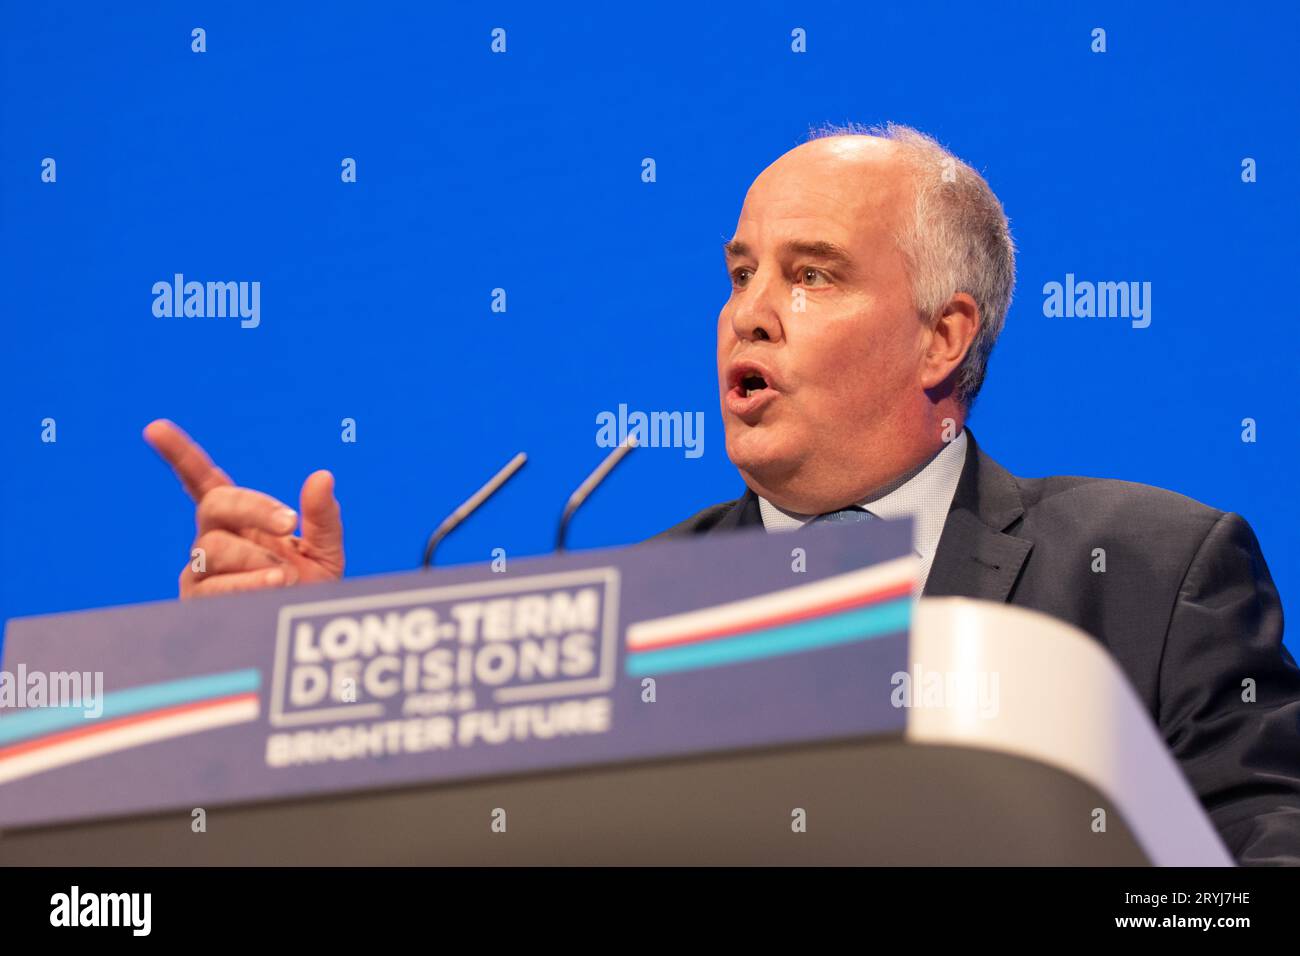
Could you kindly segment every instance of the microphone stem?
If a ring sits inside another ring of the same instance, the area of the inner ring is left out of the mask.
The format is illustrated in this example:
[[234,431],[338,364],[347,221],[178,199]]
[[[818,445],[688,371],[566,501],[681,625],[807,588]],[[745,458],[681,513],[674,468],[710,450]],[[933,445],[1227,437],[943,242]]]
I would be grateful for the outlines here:
[[527,454],[520,452],[488,481],[447,517],[430,536],[425,548],[421,567],[428,568],[432,565],[434,552],[439,542],[452,531],[491,496],[527,462]]
[[636,439],[630,435],[627,442],[615,448],[596,468],[571,495],[562,514],[557,531],[555,551],[561,554],[565,549],[568,525],[574,514],[608,475],[637,445]]

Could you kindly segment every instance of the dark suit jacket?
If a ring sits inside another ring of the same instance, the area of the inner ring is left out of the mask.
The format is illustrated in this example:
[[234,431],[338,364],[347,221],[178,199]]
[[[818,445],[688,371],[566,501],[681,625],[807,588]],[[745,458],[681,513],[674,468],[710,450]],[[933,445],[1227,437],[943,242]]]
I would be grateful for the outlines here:
[[[969,431],[967,457],[924,590],[924,596],[965,596],[1033,608],[1075,625],[1105,644],[1130,680],[1231,852],[1243,863],[1300,863],[1300,670],[1282,644],[1283,618],[1279,597],[1252,529],[1240,515],[1219,511],[1172,492],[1131,482],[1078,477],[1016,478],[981,451]],[[664,538],[763,526],[756,496],[750,491],[742,498],[706,509],[657,537]],[[1094,548],[1105,549],[1106,572],[1092,572]],[[1243,702],[1243,680],[1254,680],[1257,700]]]

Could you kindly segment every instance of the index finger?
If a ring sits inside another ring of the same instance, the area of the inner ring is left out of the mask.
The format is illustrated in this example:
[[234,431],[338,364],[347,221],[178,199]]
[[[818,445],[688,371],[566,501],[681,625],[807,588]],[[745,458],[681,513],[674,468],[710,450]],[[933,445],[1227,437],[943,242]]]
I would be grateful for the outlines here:
[[215,465],[203,449],[181,429],[169,420],[160,419],[151,422],[143,431],[144,438],[163,459],[170,465],[186,491],[195,502],[200,501],[213,488],[232,485],[231,479]]

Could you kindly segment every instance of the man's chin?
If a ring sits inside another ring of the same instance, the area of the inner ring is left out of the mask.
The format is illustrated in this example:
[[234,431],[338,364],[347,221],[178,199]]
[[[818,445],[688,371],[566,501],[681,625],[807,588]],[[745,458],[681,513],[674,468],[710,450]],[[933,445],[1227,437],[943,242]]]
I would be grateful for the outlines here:
[[798,456],[794,443],[780,434],[782,430],[759,427],[751,427],[737,423],[727,430],[726,447],[728,457],[749,484],[770,487],[780,484],[795,470]]

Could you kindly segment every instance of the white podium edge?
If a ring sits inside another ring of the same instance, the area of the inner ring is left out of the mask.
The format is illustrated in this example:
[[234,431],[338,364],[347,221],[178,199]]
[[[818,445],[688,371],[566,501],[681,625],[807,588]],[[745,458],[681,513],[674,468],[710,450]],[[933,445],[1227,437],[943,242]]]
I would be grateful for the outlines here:
[[[914,603],[908,663],[914,698],[909,708],[905,738],[913,743],[982,748],[1053,766],[1093,786],[1112,802],[1153,864],[1160,866],[1234,866],[1234,862],[1124,674],[1106,648],[1080,630],[1038,611],[966,598],[924,598]],[[967,692],[947,695],[941,706],[925,706],[925,686],[935,673],[951,687],[948,675],[965,674]],[[976,692],[980,678],[986,681],[983,704]]]

